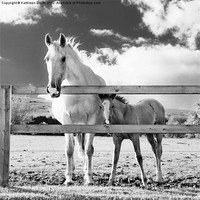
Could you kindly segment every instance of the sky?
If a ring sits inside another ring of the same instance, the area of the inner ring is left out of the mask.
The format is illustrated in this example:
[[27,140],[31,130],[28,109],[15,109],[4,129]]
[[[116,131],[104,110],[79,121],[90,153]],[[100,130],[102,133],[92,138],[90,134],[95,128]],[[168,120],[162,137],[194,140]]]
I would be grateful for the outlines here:
[[[48,79],[46,65],[43,59],[47,51],[44,41],[45,34],[49,32],[54,41],[58,39],[60,33],[70,36],[76,37],[76,41],[81,43],[78,49],[87,51],[82,57],[82,61],[94,70],[94,71],[105,79],[108,85],[196,85],[200,84],[200,0],[80,0],[61,0],[57,1],[39,0],[0,0],[0,84],[23,85],[31,84],[37,86],[46,86]],[[185,95],[187,96],[157,95],[153,97],[157,99],[167,108],[188,109],[194,109],[196,104],[199,100],[199,96]],[[135,102],[148,96],[127,96],[130,103]]]

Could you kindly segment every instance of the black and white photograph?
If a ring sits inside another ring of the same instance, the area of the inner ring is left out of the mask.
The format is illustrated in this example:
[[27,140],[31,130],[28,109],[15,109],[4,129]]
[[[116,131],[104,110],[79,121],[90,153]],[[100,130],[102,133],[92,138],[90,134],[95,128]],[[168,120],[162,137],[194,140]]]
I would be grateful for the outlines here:
[[0,199],[18,199],[101,200],[164,199],[195,200],[200,199],[200,0],[0,0]]

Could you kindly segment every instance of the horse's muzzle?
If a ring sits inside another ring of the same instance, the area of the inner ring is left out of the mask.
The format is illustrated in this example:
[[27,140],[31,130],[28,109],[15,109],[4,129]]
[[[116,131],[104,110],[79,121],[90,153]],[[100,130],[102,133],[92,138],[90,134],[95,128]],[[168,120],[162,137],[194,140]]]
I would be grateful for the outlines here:
[[59,87],[56,87],[54,88],[50,86],[47,86],[47,93],[49,93],[52,98],[58,98],[60,96],[61,90]]

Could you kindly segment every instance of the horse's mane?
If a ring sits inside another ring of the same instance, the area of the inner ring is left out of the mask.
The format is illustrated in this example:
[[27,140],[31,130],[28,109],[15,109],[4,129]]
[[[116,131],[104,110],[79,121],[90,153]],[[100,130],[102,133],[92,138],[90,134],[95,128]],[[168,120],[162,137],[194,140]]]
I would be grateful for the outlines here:
[[78,50],[79,52],[78,47],[79,46],[82,44],[80,42],[76,42],[76,39],[78,38],[74,37],[66,37],[66,41],[68,45],[69,44],[74,50]]
[[128,102],[124,97],[120,96],[117,95],[115,98],[117,100],[122,103],[127,104],[128,104]]
[[84,50],[79,50],[78,47],[82,44],[78,41],[77,43],[76,39],[77,41],[77,37],[72,37],[68,36],[70,37],[66,37],[66,40],[67,44],[71,46],[75,52],[79,57],[81,59],[84,53],[85,55],[86,51]]

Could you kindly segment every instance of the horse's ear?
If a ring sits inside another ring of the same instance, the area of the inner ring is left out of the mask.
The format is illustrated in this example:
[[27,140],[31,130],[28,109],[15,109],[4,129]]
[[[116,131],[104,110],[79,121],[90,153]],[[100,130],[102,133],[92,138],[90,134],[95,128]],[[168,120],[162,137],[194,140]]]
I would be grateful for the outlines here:
[[110,97],[112,100],[116,97],[116,94],[111,94]]
[[60,46],[64,48],[66,44],[66,39],[65,35],[61,33],[59,39],[60,42]]
[[48,32],[45,36],[45,43],[47,47],[51,44],[52,44],[52,40],[49,33]]

